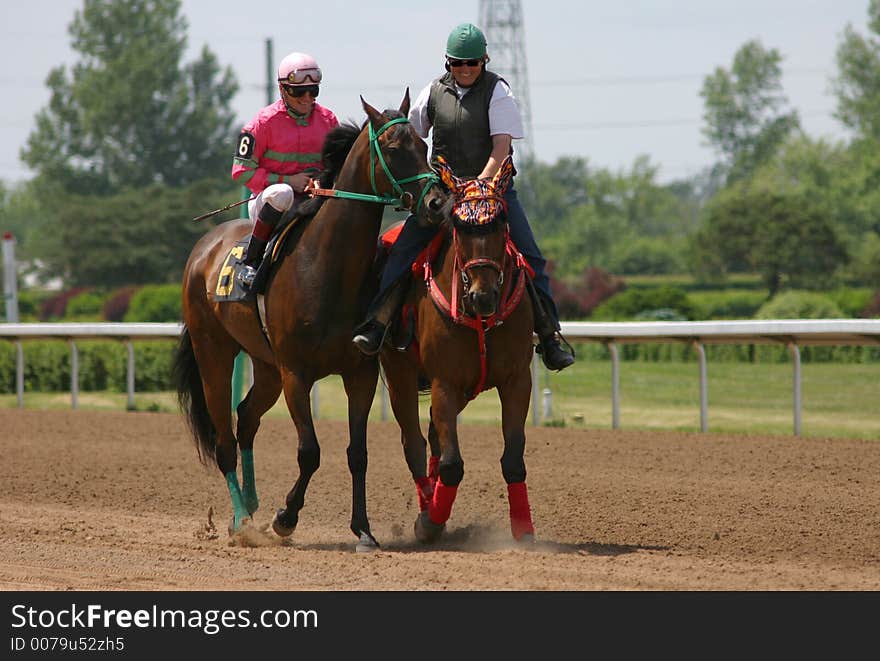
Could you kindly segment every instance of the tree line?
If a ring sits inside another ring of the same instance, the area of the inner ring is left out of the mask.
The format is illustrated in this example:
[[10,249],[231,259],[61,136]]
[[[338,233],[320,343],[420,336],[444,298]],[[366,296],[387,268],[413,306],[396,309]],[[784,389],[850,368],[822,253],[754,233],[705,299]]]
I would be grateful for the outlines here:
[[[846,27],[836,48],[835,118],[850,131],[851,139],[833,142],[806,134],[782,87],[782,54],[754,39],[741,46],[728,67],[718,67],[702,81],[703,135],[716,152],[718,161],[700,175],[666,184],[658,183],[659,164],[642,155],[624,172],[593,166],[586,157],[568,156],[549,164],[534,160],[516,165],[523,181],[519,191],[536,234],[559,282],[575,283],[599,272],[618,275],[689,274],[699,282],[722,284],[735,273],[758,273],[770,296],[784,288],[827,290],[844,283],[880,288],[880,30],[880,0],[868,0],[868,34]],[[68,29],[77,61],[51,70],[45,81],[52,94],[19,156],[37,175],[17,187],[0,183],[0,219],[18,240],[20,259],[27,260],[44,278],[61,277],[68,286],[114,286],[178,282],[190,248],[209,226],[237,216],[237,209],[198,225],[189,219],[238,199],[241,189],[228,178],[237,127],[230,103],[239,87],[233,73],[206,46],[194,62],[183,63],[187,26],[178,0],[84,0]]]

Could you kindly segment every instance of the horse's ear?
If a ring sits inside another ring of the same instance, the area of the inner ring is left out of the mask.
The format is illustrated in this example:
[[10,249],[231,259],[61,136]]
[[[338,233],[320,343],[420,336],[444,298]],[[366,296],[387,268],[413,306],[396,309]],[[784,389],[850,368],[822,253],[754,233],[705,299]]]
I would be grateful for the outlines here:
[[436,159],[436,169],[442,181],[451,192],[456,193],[462,186],[464,182],[453,173],[451,169],[447,164],[443,156],[438,156]]
[[512,156],[506,156],[498,170],[495,174],[492,180],[493,186],[498,193],[503,194],[509,186],[513,177],[514,169],[512,161]]
[[410,100],[409,87],[407,86],[404,97],[400,105],[399,110],[404,117],[408,117],[410,108]]
[[362,106],[368,117],[373,126],[377,128],[382,125],[381,117],[381,113],[365,101],[361,95],[360,99],[362,103]]

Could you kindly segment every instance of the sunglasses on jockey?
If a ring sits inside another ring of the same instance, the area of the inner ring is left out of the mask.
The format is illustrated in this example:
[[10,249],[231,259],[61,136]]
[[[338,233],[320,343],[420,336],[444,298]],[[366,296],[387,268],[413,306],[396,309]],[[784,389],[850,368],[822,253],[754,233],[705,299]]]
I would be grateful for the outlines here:
[[290,85],[302,85],[309,82],[316,85],[321,83],[322,77],[322,73],[320,68],[306,68],[308,69],[294,70],[289,73],[286,78],[277,79],[279,83]]
[[282,84],[282,89],[295,98],[299,98],[303,96],[307,93],[311,93],[313,98],[317,98],[319,94],[319,85],[307,85],[293,86],[285,84]]

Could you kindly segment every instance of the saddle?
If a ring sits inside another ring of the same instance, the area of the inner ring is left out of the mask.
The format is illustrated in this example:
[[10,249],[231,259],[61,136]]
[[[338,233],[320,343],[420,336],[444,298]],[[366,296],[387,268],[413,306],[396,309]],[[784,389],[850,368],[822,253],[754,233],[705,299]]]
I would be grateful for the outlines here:
[[240,283],[237,276],[243,265],[243,260],[249,241],[247,236],[236,243],[227,255],[219,273],[214,295],[214,301],[230,302],[254,300],[256,296],[264,293],[269,276],[291,231],[304,216],[295,215],[289,219],[283,221],[268,242],[265,251],[264,257],[259,266],[252,286],[248,289]]

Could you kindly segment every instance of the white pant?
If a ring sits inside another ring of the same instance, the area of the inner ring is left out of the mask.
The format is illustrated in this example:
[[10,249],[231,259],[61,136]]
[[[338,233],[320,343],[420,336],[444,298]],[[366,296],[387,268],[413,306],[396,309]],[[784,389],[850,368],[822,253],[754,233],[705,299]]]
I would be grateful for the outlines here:
[[268,203],[277,210],[283,212],[287,212],[293,207],[295,195],[291,186],[285,183],[279,183],[268,186],[264,190],[248,203],[248,211],[249,217],[252,221],[256,221],[264,204]]

